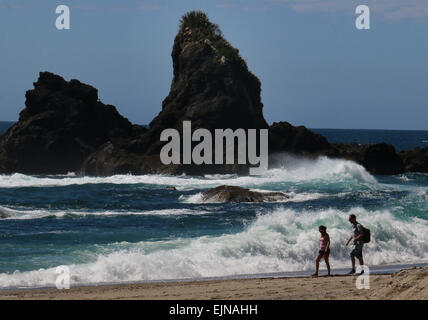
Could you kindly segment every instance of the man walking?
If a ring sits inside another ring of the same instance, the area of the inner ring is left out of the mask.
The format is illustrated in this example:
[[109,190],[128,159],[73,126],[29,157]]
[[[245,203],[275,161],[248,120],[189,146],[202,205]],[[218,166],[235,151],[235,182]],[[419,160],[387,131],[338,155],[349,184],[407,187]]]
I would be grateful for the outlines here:
[[[355,258],[358,258],[359,260],[360,265],[363,266],[364,265],[363,256],[363,251],[362,253],[364,243],[363,241],[364,231],[363,227],[357,222],[356,217],[353,213],[349,217],[349,222],[352,224],[353,234],[348,240],[345,245],[348,246],[348,245],[353,238],[353,241],[354,247],[350,254],[351,258],[352,266],[352,270],[348,273],[353,275],[356,271],[355,270]],[[365,272],[362,270],[361,274]]]

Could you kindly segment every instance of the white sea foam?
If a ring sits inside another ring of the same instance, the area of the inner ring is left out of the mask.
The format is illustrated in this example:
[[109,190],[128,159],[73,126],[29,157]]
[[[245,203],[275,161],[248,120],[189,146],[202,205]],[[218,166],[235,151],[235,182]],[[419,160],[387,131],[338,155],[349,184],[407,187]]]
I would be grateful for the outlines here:
[[154,216],[193,215],[201,215],[209,213],[209,211],[186,209],[168,209],[158,210],[136,211],[89,211],[81,210],[83,211],[71,210],[55,210],[33,209],[24,208],[20,209],[14,209],[2,206],[0,206],[0,216],[6,219],[35,219],[53,216],[59,218],[69,215],[83,216],[92,215],[104,216],[125,215],[150,215]]
[[406,182],[413,181],[415,180],[410,178],[405,174],[401,174],[403,175],[398,176],[398,180],[399,179]]
[[92,184],[145,184],[165,186],[174,186],[180,190],[184,190],[206,188],[224,184],[230,185],[247,186],[256,186],[269,183],[282,182],[295,182],[316,180],[339,181],[346,179],[352,179],[364,183],[376,183],[375,178],[366,171],[362,166],[350,161],[321,157],[316,160],[301,159],[291,158],[286,167],[279,169],[271,169],[261,176],[212,175],[208,175],[201,177],[158,175],[142,175],[138,176],[130,175],[118,175],[107,177],[77,177],[70,175],[54,177],[35,177],[22,174],[0,175],[0,188],[23,187],[47,187]]
[[[105,250],[101,253],[94,253],[92,261],[84,264],[70,265],[72,284],[133,281],[163,279],[191,278],[274,272],[309,270],[314,269],[314,260],[319,244],[317,227],[321,224],[327,225],[332,242],[331,249],[331,264],[333,268],[349,267],[349,248],[344,247],[344,243],[350,234],[350,226],[347,220],[349,213],[356,214],[360,222],[372,230],[372,242],[365,246],[365,260],[368,265],[420,262],[428,260],[428,221],[416,218],[405,220],[397,219],[390,211],[368,211],[362,208],[354,208],[348,211],[333,209],[300,212],[284,208],[257,217],[243,232],[215,237],[204,237],[158,242],[143,242],[131,245],[121,244],[119,249],[111,251]],[[55,268],[23,272],[17,272],[10,274],[0,274],[0,287],[37,286],[54,285],[56,277]]]

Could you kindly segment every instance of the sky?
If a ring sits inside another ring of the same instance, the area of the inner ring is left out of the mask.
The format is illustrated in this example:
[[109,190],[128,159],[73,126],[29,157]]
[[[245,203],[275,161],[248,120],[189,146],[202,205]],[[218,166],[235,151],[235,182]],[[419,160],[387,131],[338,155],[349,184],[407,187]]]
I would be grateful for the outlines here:
[[[428,0],[169,0],[99,0],[0,0],[0,121],[15,121],[24,107],[26,90],[32,89],[40,71],[50,71],[63,76],[66,80],[77,79],[98,88],[100,98],[104,103],[115,105],[120,113],[134,123],[147,124],[159,113],[163,99],[168,95],[173,74],[171,52],[180,17],[189,10],[197,9],[205,11],[213,22],[219,25],[226,39],[239,50],[251,71],[262,81],[262,99],[267,122],[284,121],[313,128],[388,129],[428,130]],[[71,30],[57,30],[54,24],[58,15],[54,12],[58,5],[68,5],[71,12]],[[370,30],[358,30],[355,25],[356,16],[355,9],[360,3],[370,7]]]

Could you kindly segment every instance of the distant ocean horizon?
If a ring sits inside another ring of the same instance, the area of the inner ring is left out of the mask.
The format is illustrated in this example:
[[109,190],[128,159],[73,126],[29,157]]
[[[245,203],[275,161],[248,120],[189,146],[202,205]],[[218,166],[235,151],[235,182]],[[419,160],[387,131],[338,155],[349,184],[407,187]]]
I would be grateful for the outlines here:
[[0,135],[4,134],[4,133],[15,123],[17,122],[9,121],[0,121]]
[[[392,144],[396,149],[398,151],[410,149],[417,147],[423,147],[428,146],[428,130],[400,130],[378,129],[349,129],[315,128],[308,128],[312,131],[323,135],[331,143],[344,143],[348,144],[352,143],[363,144],[372,144],[384,142]],[[15,122],[11,121],[0,121],[0,135],[4,134]]]
[[331,143],[343,143],[348,144],[352,143],[363,144],[372,144],[385,142],[393,145],[397,151],[408,150],[417,147],[428,147],[428,130],[396,130],[374,129],[338,129],[316,128],[309,128],[314,132],[321,134]]

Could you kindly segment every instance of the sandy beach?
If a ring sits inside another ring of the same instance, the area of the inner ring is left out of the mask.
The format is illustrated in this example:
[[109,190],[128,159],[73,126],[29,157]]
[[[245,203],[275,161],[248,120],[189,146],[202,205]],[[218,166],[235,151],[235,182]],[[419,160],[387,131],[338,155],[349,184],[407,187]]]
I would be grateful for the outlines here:
[[183,300],[204,299],[266,299],[270,300],[301,299],[312,299],[317,300],[324,299],[335,300],[350,299],[371,300],[398,299],[423,300],[428,299],[428,267],[399,270],[396,274],[384,275],[370,275],[370,289],[356,289],[356,283],[357,276],[338,276],[313,278],[308,277],[247,279],[197,281],[175,282],[165,282],[134,284],[73,287],[69,290],[45,289],[31,289],[9,290],[0,291],[0,299],[16,299],[43,300],[58,299],[62,300],[73,299],[95,300],[116,299],[166,300],[171,299]]

